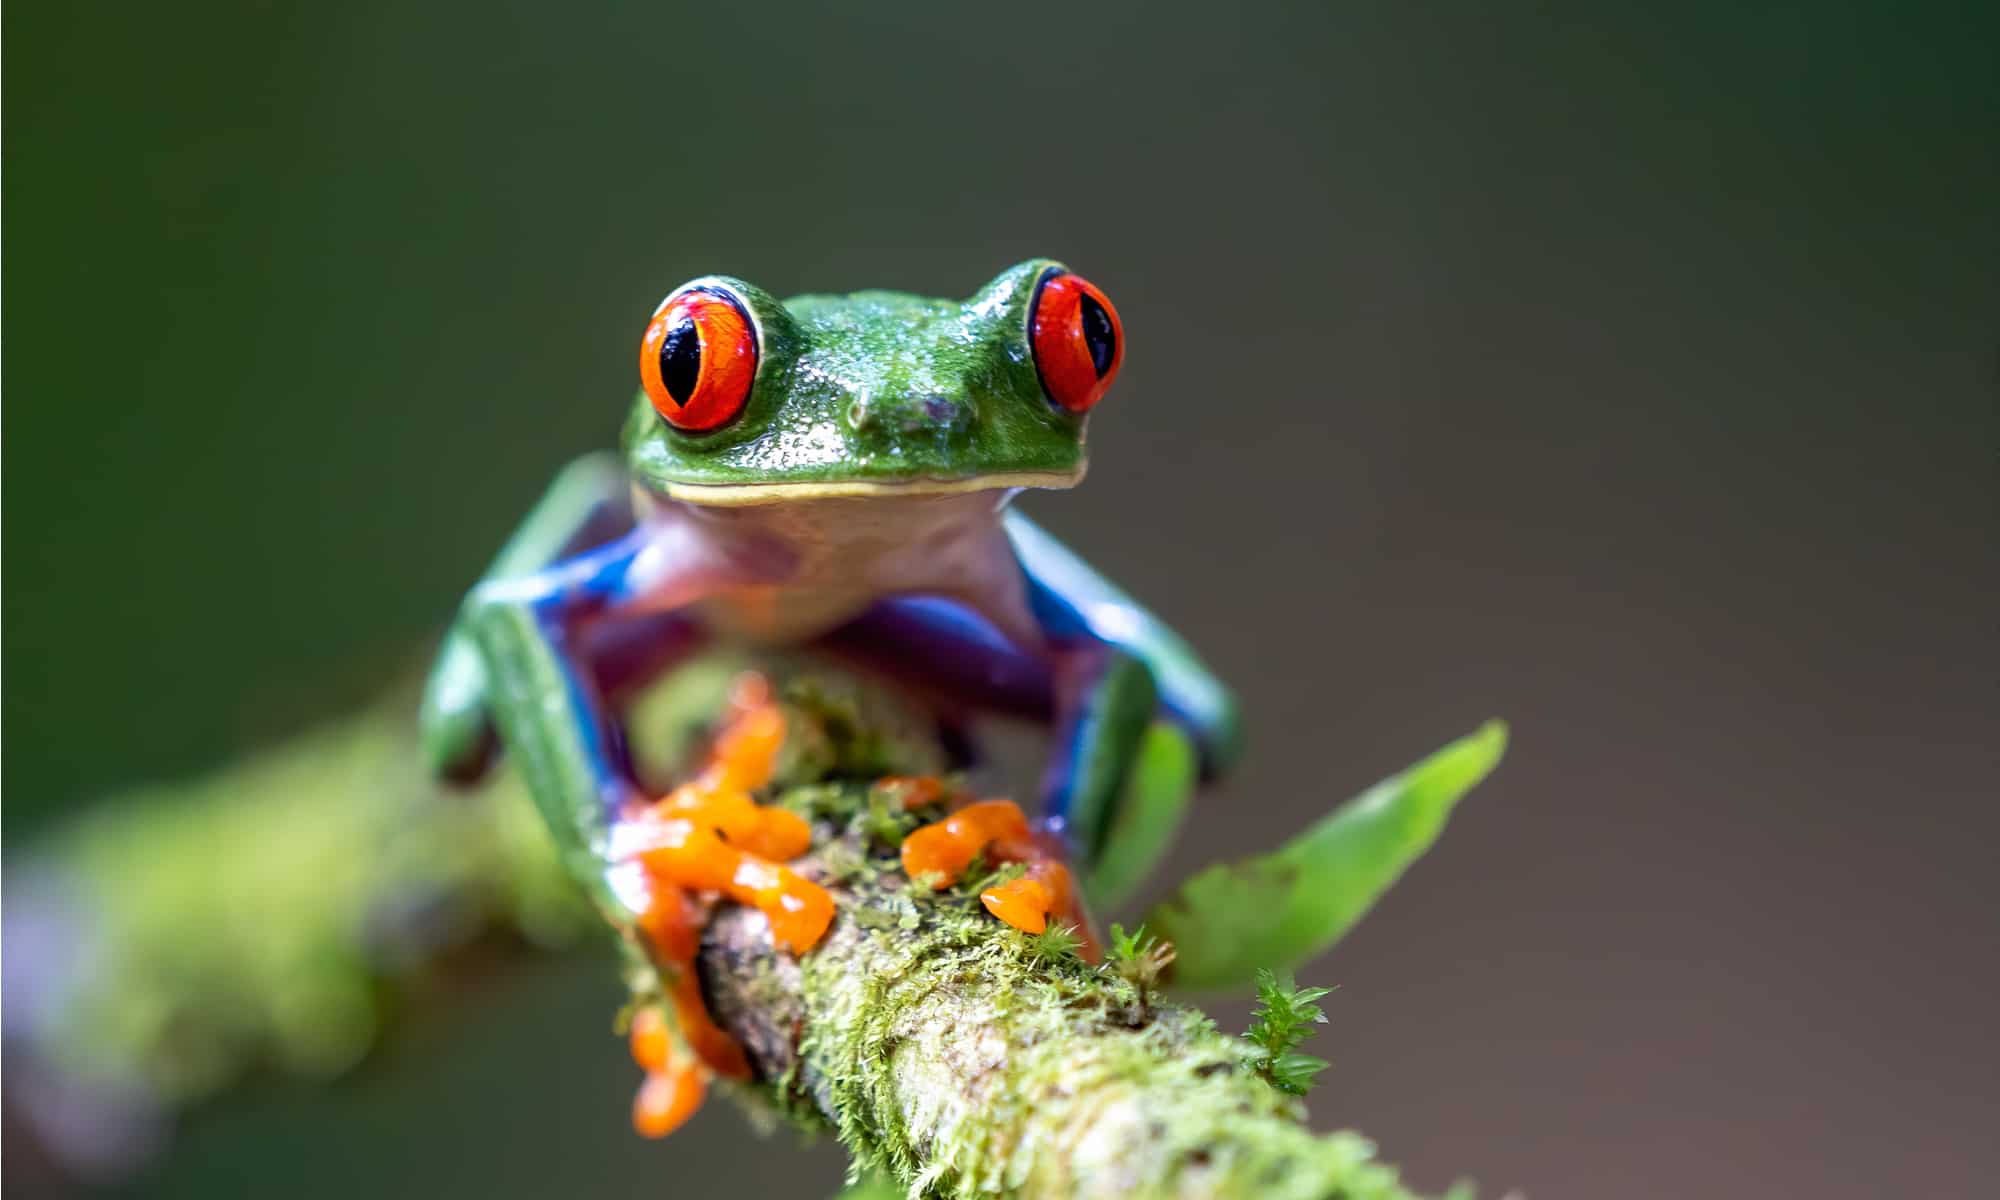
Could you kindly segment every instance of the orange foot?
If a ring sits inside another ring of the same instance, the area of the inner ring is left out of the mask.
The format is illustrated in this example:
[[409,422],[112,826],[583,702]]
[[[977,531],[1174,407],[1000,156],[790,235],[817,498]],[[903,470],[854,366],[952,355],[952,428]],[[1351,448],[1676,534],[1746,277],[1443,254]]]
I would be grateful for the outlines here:
[[1082,940],[1081,952],[1088,961],[1097,961],[1101,953],[1089,929],[1071,871],[1054,850],[1035,838],[1020,807],[1010,800],[992,800],[973,803],[943,819],[912,831],[899,850],[904,871],[913,881],[926,880],[935,889],[957,882],[977,856],[986,851],[994,861],[1027,863],[1025,875],[983,891],[980,899],[988,911],[1009,925],[1035,935],[1045,931],[1050,915],[1057,915],[1074,928]]
[[657,1008],[646,1008],[635,1015],[629,1040],[634,1060],[648,1073],[634,1100],[633,1125],[641,1136],[658,1139],[674,1131],[699,1109],[712,1071],[704,1063],[677,1056],[666,1018]]
[[730,716],[715,741],[709,762],[693,781],[629,814],[612,836],[620,856],[638,860],[649,883],[649,901],[637,925],[669,983],[675,1026],[694,1059],[676,1058],[665,1018],[656,1008],[642,1011],[633,1026],[633,1056],[649,1074],[635,1102],[634,1122],[641,1134],[658,1138],[678,1127],[698,1108],[711,1073],[747,1079],[751,1069],[739,1045],[709,1017],[693,969],[702,931],[716,895],[758,908],[769,921],[774,940],[796,955],[809,951],[825,934],[835,910],[827,891],[781,864],[810,848],[811,827],[793,812],[755,804],[750,792],[769,784],[785,735],[785,721],[761,676],[744,675],[733,690]]

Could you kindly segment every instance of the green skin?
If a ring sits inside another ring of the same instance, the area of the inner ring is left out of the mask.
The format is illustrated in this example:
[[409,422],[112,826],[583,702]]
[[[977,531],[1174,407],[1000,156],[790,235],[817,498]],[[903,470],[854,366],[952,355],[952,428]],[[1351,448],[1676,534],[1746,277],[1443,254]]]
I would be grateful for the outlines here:
[[742,300],[756,324],[762,353],[743,417],[716,431],[690,437],[661,421],[643,392],[637,395],[623,435],[626,463],[633,479],[665,495],[693,485],[752,485],[965,480],[1019,473],[1068,477],[1083,469],[1085,419],[1045,400],[1024,330],[1033,284],[1050,262],[1028,261],[1004,273],[964,303],[879,291],[795,297],[783,303],[741,280],[715,276],[689,282],[686,288],[720,284]]
[[[1189,773],[1142,769],[1148,755],[1195,761],[1211,775],[1236,756],[1234,699],[1175,634],[1005,503],[1018,489],[1070,487],[1084,474],[1086,419],[1045,396],[1028,332],[1041,281],[1065,269],[1046,259],[1010,268],[963,303],[878,291],[779,300],[736,278],[706,276],[683,287],[727,291],[751,317],[759,353],[743,411],[716,431],[692,434],[667,425],[641,391],[625,424],[623,464],[592,456],[566,470],[468,597],[431,677],[422,715],[426,753],[440,774],[469,779],[485,769],[496,729],[578,874],[618,925],[630,919],[611,837],[618,813],[637,796],[604,695],[604,674],[653,667],[667,636],[594,662],[584,644],[649,619],[668,621],[677,633],[804,645],[872,616],[884,622],[867,649],[933,678],[957,665],[977,686],[999,677],[1037,677],[1056,746],[1043,788],[1049,826],[1091,865],[1108,836],[1179,818]],[[937,597],[984,621],[984,637],[910,604],[913,596]],[[1166,845],[1153,831],[1144,854],[1111,855],[1123,885]],[[971,706],[994,699],[972,685],[963,698]]]

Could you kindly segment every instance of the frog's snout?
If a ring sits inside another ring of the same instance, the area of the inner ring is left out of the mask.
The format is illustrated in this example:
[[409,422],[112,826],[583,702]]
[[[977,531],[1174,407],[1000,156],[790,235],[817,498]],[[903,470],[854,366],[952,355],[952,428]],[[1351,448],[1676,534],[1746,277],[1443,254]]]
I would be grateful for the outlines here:
[[921,397],[917,406],[925,419],[925,424],[933,428],[962,429],[970,423],[971,409],[963,398],[940,394],[933,394]]
[[969,397],[943,392],[926,392],[894,397],[876,396],[859,399],[850,404],[847,414],[849,424],[857,433],[886,435],[894,437],[917,435],[950,437],[968,432],[975,422],[976,410]]

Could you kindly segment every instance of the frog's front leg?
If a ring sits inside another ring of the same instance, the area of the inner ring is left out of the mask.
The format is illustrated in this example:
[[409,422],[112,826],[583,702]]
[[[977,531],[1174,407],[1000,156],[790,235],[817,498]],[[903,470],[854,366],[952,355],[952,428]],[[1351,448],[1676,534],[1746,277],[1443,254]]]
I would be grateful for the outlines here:
[[[481,579],[487,581],[529,575],[590,546],[607,542],[632,528],[629,479],[616,454],[600,453],[580,457],[559,473],[531,513],[490,564]],[[495,739],[487,706],[488,674],[468,632],[459,621],[448,631],[428,678],[420,712],[423,751],[434,774],[461,782],[477,781],[491,762]]]
[[583,654],[586,634],[605,621],[673,611],[743,578],[740,567],[719,558],[684,525],[642,524],[620,539],[537,573],[482,583],[467,599],[461,620],[488,675],[487,700],[508,752],[563,851],[573,876],[590,888],[606,914],[622,924],[631,916],[605,880],[610,826],[636,792],[619,727]]
[[1204,776],[1213,778],[1229,770],[1241,752],[1240,715],[1232,692],[1176,633],[1040,527],[1012,508],[1004,515],[1005,529],[1028,585],[1028,599],[1036,622],[1051,642],[1113,647],[1143,662],[1155,681],[1161,708],[1189,734],[1199,754]]
[[[1127,888],[1165,848],[1185,806],[1188,777],[1172,765],[1187,753],[1166,730],[1149,738],[1148,727],[1160,712],[1189,737],[1206,775],[1214,777],[1233,763],[1241,741],[1234,697],[1177,635],[1051,536],[1011,509],[1003,522],[1026,584],[1028,608],[1055,656],[1056,748],[1043,786],[1049,817],[1084,854],[1103,893]],[[1108,847],[1113,830],[1132,846]],[[1142,755],[1152,765],[1141,771]]]

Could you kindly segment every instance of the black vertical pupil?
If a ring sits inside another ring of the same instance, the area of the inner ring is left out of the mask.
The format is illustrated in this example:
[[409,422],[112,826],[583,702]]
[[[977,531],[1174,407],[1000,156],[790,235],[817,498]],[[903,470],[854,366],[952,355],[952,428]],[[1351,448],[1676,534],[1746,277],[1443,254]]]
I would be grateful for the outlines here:
[[1086,293],[1081,296],[1080,307],[1082,333],[1093,363],[1096,376],[1102,379],[1110,369],[1116,352],[1116,336],[1110,316],[1102,305],[1093,297]]
[[699,380],[701,364],[701,344],[698,330],[692,318],[685,315],[669,329],[659,351],[660,377],[668,392],[677,403],[684,405],[692,398]]

